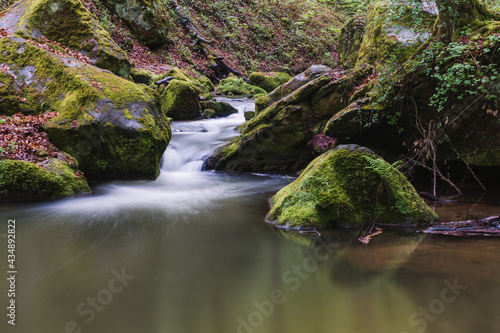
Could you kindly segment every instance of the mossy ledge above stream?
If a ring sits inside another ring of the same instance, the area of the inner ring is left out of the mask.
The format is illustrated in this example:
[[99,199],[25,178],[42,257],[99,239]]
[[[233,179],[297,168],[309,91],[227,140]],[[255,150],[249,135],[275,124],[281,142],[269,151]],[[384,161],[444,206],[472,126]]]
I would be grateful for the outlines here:
[[401,173],[370,150],[357,145],[341,145],[315,159],[302,173],[298,179],[278,192],[272,199],[272,207],[267,219],[280,227],[295,229],[311,229],[331,227],[360,226],[366,221],[381,223],[406,225],[430,223],[438,220],[437,216],[418,195],[413,187]]

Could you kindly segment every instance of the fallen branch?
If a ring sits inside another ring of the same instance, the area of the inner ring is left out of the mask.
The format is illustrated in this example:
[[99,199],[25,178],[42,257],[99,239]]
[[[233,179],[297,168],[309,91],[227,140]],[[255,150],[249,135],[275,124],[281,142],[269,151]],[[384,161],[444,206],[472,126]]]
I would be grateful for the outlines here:
[[435,234],[455,236],[461,237],[468,236],[500,236],[500,216],[494,215],[496,216],[490,216],[486,218],[476,220],[472,220],[449,222],[444,222],[421,231],[424,233],[429,234]]
[[163,85],[167,86],[170,82],[171,80],[175,79],[175,77],[169,76],[170,77],[166,77],[158,81],[154,82],[157,85]]
[[420,192],[419,195],[421,197],[428,200],[433,202],[446,203],[452,203],[456,202],[455,200],[443,199],[436,196],[430,193],[426,192]]

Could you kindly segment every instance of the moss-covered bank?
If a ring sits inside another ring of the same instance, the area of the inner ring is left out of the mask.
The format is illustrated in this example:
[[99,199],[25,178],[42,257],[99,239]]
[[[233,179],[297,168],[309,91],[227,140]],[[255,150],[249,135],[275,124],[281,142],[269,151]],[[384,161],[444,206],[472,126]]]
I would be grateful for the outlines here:
[[71,169],[66,162],[56,159],[50,159],[43,162],[43,166],[32,162],[15,160],[0,160],[0,200],[41,200],[61,198],[72,196],[91,191],[84,177],[75,175],[75,170]]

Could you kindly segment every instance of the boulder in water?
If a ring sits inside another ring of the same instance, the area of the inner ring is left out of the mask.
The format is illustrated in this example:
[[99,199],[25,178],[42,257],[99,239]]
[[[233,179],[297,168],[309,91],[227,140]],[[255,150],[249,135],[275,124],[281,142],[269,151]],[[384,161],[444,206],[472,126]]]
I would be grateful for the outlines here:
[[375,221],[379,223],[401,224],[405,225],[410,224],[430,223],[438,220],[437,215],[428,207],[405,177],[401,173],[370,150],[357,145],[341,145],[315,159],[302,173],[298,179],[278,192],[272,199],[272,208],[267,218],[280,227],[296,229],[309,229],[342,226],[360,226],[366,221]]
[[220,117],[226,117],[232,114],[237,113],[238,113],[238,110],[228,103],[223,101],[201,101],[201,106],[203,110],[210,109],[214,111],[215,112],[215,116]]

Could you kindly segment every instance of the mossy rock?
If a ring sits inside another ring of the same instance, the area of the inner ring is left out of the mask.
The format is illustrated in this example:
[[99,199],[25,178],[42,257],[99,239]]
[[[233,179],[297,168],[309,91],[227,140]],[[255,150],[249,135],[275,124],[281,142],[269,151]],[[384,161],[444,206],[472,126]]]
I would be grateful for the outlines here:
[[[401,64],[405,62],[431,34],[432,26],[436,20],[436,16],[429,13],[423,10],[419,11],[419,20],[414,19],[415,11],[410,7],[399,9],[402,13],[396,20],[389,10],[390,5],[386,2],[377,2],[369,6],[367,14],[365,32],[362,39],[355,65],[357,66],[367,64],[377,65],[389,61]],[[350,53],[349,60],[350,64],[354,59],[354,55]],[[355,40],[353,47],[358,48],[359,40]],[[420,26],[415,26],[414,22],[421,22]],[[358,33],[355,38],[360,38]]]
[[64,161],[56,159],[50,159],[44,163],[44,167],[32,162],[16,160],[0,160],[0,200],[4,201],[19,200],[42,200],[62,198],[73,196],[90,191],[87,181],[81,176],[75,175],[75,171]]
[[173,79],[165,89],[160,98],[162,106],[163,113],[175,120],[193,120],[202,116],[202,110],[199,98],[201,91],[199,87],[192,83],[184,80]]
[[347,75],[339,77],[337,72],[319,66],[297,76],[268,95],[258,99],[272,100],[280,95],[279,91],[288,91],[290,84],[297,88],[259,112],[252,118],[239,127],[241,134],[226,145],[217,150],[207,161],[207,168],[226,170],[255,171],[298,171],[305,167],[314,157],[316,153],[307,145],[314,133],[322,129],[334,113],[342,109],[356,85],[370,73],[368,66]]
[[16,11],[21,10],[23,14],[18,23],[17,29],[19,33],[28,35],[37,38],[44,36],[86,56],[92,60],[95,66],[109,70],[118,75],[129,78],[130,64],[124,51],[117,46],[107,31],[102,28],[95,17],[83,5],[80,0],[23,0],[11,7],[12,15],[8,14],[0,20],[8,20],[12,16],[17,16]]
[[244,114],[245,120],[247,120],[247,121],[252,119],[256,116],[256,112],[254,111],[245,111]]
[[208,119],[210,119],[215,118],[216,114],[215,110],[211,109],[205,109],[203,112],[203,118]]
[[366,17],[360,15],[356,15],[348,21],[342,29],[340,34],[338,47],[337,49],[342,65],[347,68],[350,68],[355,66],[358,56],[358,54],[363,38],[365,31],[366,21]]
[[166,72],[159,75],[155,75],[153,78],[153,81],[158,81],[164,78],[168,77],[172,77],[176,79],[181,81],[185,81],[193,84],[199,88],[201,92],[200,94],[207,97],[203,99],[211,99],[211,94],[215,89],[212,83],[207,77],[201,76],[197,79],[188,74],[179,68],[175,67]]
[[215,90],[215,88],[213,84],[208,77],[202,76],[198,78],[198,80],[203,87],[205,91],[210,92],[216,91]]
[[413,187],[401,173],[374,153],[368,149],[357,145],[341,145],[315,159],[303,172],[298,179],[278,192],[272,199],[272,208],[268,215],[268,219],[280,227],[296,229],[306,229],[347,226],[361,226],[365,221],[373,222],[404,225],[429,223],[437,221],[438,217],[425,203],[418,195]]
[[290,75],[286,73],[280,72],[253,72],[249,77],[249,84],[259,87],[263,89],[267,92],[271,92],[279,86],[285,83],[290,79]]
[[215,114],[215,116],[220,117],[226,117],[232,114],[238,113],[238,110],[228,103],[223,101],[201,101],[201,106],[203,110],[208,109],[214,110]]
[[253,96],[259,94],[265,94],[266,92],[265,90],[259,87],[254,86],[247,83],[241,78],[230,77],[222,80],[221,81],[217,88],[218,93],[229,95],[240,95]]
[[170,139],[171,134],[168,119],[161,111],[155,90],[143,85],[138,85],[106,71],[71,58],[50,53],[21,39],[5,37],[0,40],[0,64],[6,64],[16,77],[15,84],[22,87],[27,101],[21,102],[35,108],[38,114],[46,110],[58,111],[60,115],[45,124],[43,128],[49,135],[50,141],[58,148],[68,153],[79,161],[82,170],[88,179],[153,179],[159,176],[161,159]]
[[132,68],[130,72],[130,76],[135,83],[139,83],[148,85],[152,83],[153,82],[156,75],[152,72],[148,70],[144,69],[140,69]]
[[154,81],[158,81],[166,77],[172,77],[178,80],[182,81],[186,81],[194,84],[198,86],[202,85],[201,84],[200,81],[194,78],[186,73],[180,69],[176,67],[175,67],[163,73],[154,77]]
[[326,66],[322,65],[313,65],[304,72],[297,75],[283,84],[277,89],[266,95],[261,96],[256,99],[256,112],[257,114],[274,103],[298,90],[303,86],[308,84],[313,81],[332,71],[332,69]]
[[167,39],[169,22],[165,18],[169,16],[162,7],[165,4],[158,4],[154,1],[146,0],[103,0],[103,2],[125,22],[130,28],[133,33],[146,45],[152,47],[158,47],[165,43]]

